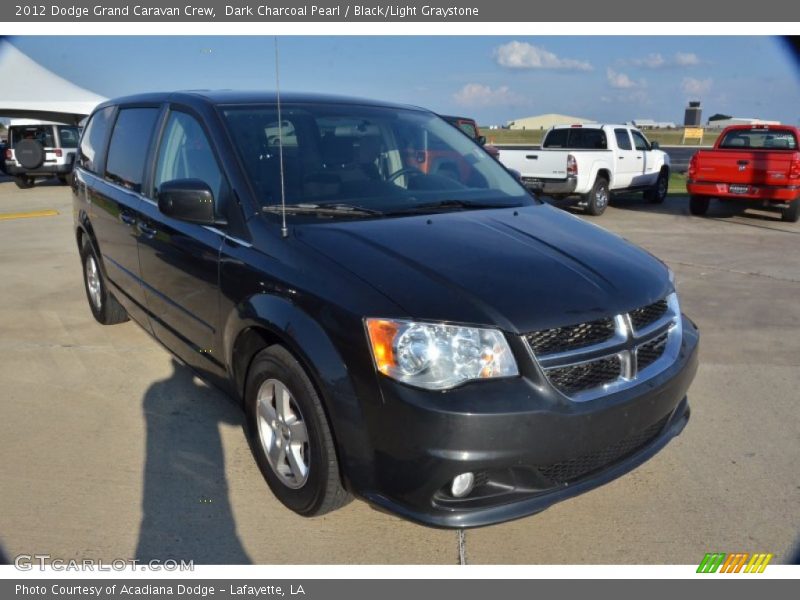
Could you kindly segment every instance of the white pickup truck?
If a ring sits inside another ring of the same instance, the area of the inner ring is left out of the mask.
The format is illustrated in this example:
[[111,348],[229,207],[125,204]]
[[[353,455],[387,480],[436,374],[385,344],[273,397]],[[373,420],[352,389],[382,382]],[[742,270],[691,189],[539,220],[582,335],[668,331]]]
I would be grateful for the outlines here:
[[611,192],[632,191],[643,191],[646,199],[654,203],[662,203],[667,195],[670,164],[669,156],[659,149],[656,142],[650,143],[639,130],[623,125],[584,124],[555,126],[546,133],[540,149],[500,149],[499,160],[504,166],[519,173],[522,183],[531,190],[555,198],[577,197],[588,214],[598,216],[606,210]]

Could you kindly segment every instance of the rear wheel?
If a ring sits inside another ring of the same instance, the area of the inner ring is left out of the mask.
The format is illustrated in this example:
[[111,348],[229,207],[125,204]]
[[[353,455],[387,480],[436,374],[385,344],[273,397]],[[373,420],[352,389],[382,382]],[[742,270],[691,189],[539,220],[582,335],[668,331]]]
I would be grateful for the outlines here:
[[708,210],[710,202],[710,198],[705,196],[690,196],[690,214],[698,216],[702,216],[706,214]]
[[93,316],[100,323],[106,325],[121,323],[128,320],[128,314],[108,289],[101,270],[99,260],[88,240],[84,239],[81,249],[81,255],[86,293]]
[[786,222],[790,222],[795,223],[800,221],[800,197],[790,203],[788,207],[783,210],[782,216],[782,220]]
[[257,463],[272,492],[286,507],[303,516],[316,516],[338,509],[350,501],[351,497],[342,485],[333,439],[322,404],[314,386],[300,363],[282,346],[274,345],[257,354],[249,370],[245,393],[248,440]]
[[70,183],[70,175],[58,175],[58,179],[61,184],[64,185],[69,185]]
[[598,176],[593,186],[586,199],[586,213],[593,216],[601,216],[605,211],[609,202],[609,188],[608,180],[601,176]]
[[668,172],[662,170],[653,188],[647,190],[644,194],[645,199],[654,204],[660,204],[664,202],[666,198],[668,190],[669,178]]
[[34,178],[29,176],[14,176],[14,181],[18,188],[23,189],[28,189],[34,187]]

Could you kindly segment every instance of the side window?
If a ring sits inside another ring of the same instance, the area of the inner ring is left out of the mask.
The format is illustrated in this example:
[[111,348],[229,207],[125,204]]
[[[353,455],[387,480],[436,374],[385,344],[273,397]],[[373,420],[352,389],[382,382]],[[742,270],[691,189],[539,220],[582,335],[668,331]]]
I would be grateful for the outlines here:
[[81,139],[78,162],[81,167],[98,175],[98,160],[100,157],[110,124],[110,120],[113,113],[113,107],[107,107],[93,114],[88,124]]
[[632,150],[632,146],[628,130],[619,128],[614,130],[615,135],[618,148],[622,150]]
[[649,144],[642,134],[634,130],[630,130],[633,137],[634,143],[636,150],[642,151],[646,151],[650,149]]
[[159,112],[158,108],[131,108],[121,110],[116,121],[109,146],[105,177],[110,181],[136,192],[141,192],[148,149],[154,126]]
[[[175,111],[170,114],[160,145],[154,182],[156,189],[164,182],[182,179],[197,179],[203,181],[210,187],[218,206],[223,190],[223,177],[206,135],[197,121],[191,116],[182,112]],[[275,133],[277,136],[277,125]]]
[[59,126],[58,130],[60,141],[60,147],[65,148],[77,148],[79,135],[77,127],[69,127]]

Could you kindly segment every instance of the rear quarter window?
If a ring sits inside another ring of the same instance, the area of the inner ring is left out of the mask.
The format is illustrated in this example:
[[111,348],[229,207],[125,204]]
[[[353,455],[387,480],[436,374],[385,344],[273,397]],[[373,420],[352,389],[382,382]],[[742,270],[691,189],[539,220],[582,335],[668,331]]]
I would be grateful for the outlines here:
[[86,127],[80,142],[80,146],[78,154],[78,164],[83,168],[95,174],[99,174],[99,166],[100,160],[114,110],[113,107],[106,107],[93,115]]
[[141,192],[145,166],[151,138],[159,112],[159,108],[130,108],[120,110],[114,128],[109,145],[105,176],[107,180],[138,193]]

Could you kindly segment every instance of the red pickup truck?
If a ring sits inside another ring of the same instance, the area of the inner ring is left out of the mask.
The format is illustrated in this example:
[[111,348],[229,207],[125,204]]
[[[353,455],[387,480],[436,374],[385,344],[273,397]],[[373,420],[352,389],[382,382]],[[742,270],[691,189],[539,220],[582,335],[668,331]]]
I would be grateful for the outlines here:
[[713,149],[696,152],[689,163],[687,187],[690,197],[690,212],[695,215],[704,215],[708,210],[710,199],[747,201],[752,206],[781,209],[783,221],[794,222],[800,221],[800,152],[798,148],[800,128],[781,125],[739,125],[726,128],[719,137]]

